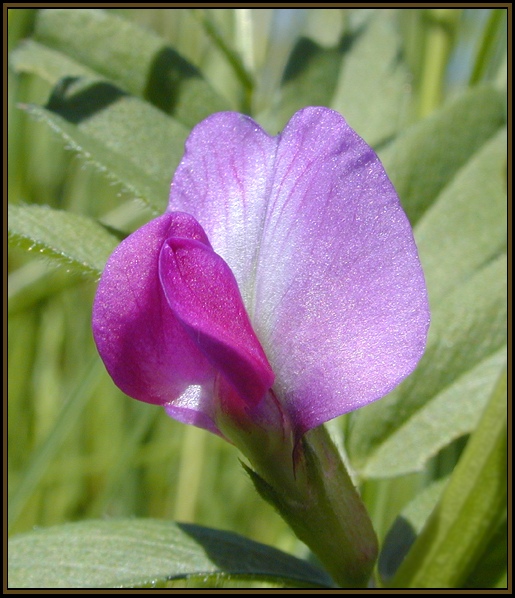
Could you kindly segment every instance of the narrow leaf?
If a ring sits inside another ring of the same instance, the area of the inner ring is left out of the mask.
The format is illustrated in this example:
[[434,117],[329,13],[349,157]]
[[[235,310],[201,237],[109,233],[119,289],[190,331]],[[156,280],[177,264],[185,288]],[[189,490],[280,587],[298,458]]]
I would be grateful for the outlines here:
[[95,221],[87,217],[42,206],[33,205],[29,206],[8,205],[8,216],[9,241],[24,248],[60,262],[70,269],[90,275],[96,278],[100,275],[109,256],[120,241],[101,225]]
[[238,53],[229,45],[215,23],[206,9],[192,9],[192,14],[201,24],[203,28],[215,47],[219,49],[233,69],[243,88],[248,91],[251,91],[254,85],[251,75],[248,73],[242,60]]
[[383,163],[398,192],[404,207],[413,225],[417,222],[460,168],[465,165],[472,155],[504,124],[505,104],[505,95],[492,87],[479,87],[473,89],[435,113],[429,118],[409,128],[392,144],[379,154]]
[[[421,408],[413,413],[394,433],[386,438],[377,451],[367,461],[364,473],[372,477],[390,476],[415,471],[422,471],[429,459],[454,440],[471,432],[477,424],[482,410],[501,369],[506,363],[506,347],[503,348],[481,362],[436,395]],[[405,447],[411,447],[408,452]]]
[[506,407],[507,378],[505,370],[495,388],[477,429],[471,438],[438,504],[412,549],[401,566],[392,583],[393,587],[434,588],[460,588],[471,573],[498,527],[498,523],[507,507],[507,426]]
[[62,137],[67,146],[112,180],[120,184],[129,197],[141,199],[157,213],[161,213],[166,205],[171,177],[183,154],[185,140],[188,133],[187,129],[147,103],[125,94],[107,82],[71,79],[63,81],[56,87],[47,107],[24,106],[30,115],[45,122]]
[[504,130],[487,142],[453,178],[424,216],[415,230],[427,282],[432,315],[432,321],[426,352],[417,369],[403,384],[386,398],[353,414],[348,446],[354,464],[364,476],[385,477],[421,470],[427,461],[452,440],[473,430],[505,358],[506,328],[506,259],[504,254],[506,241],[505,143]]
[[386,535],[378,562],[378,569],[383,581],[387,582],[392,579],[398,568],[408,553],[439,499],[448,481],[447,477],[431,484],[421,492],[403,509],[401,514],[396,519]]
[[464,583],[462,587],[479,589],[490,588],[507,588],[508,540],[507,528],[508,522],[505,516],[499,522],[489,542],[485,545],[482,556]]
[[403,59],[399,36],[396,30],[396,11],[376,10],[365,24],[358,28],[348,41],[348,48],[341,70],[331,106],[345,116],[349,123],[369,144],[376,146],[392,138],[405,123],[411,92],[409,71]]
[[87,9],[57,9],[40,10],[35,31],[35,39],[42,44],[65,55],[102,77],[106,78],[125,91],[143,98],[174,117],[189,128],[213,112],[225,110],[229,107],[203,78],[200,72],[155,34],[105,10]]
[[345,37],[336,46],[327,48],[306,37],[301,37],[296,43],[288,60],[278,93],[278,100],[272,104],[269,109],[258,118],[272,132],[281,130],[294,113],[298,110],[307,106],[329,105],[336,87],[345,48]]
[[92,79],[99,76],[93,70],[81,64],[59,51],[48,47],[32,39],[29,39],[22,42],[10,55],[10,64],[15,71],[24,73],[28,73],[36,75],[54,87],[60,80],[66,77],[86,77]]
[[477,269],[506,250],[507,234],[507,198],[506,194],[507,164],[507,147],[506,128],[502,129],[480,149],[456,175],[443,191],[416,228],[416,238],[430,295],[430,301],[433,308],[450,291],[464,282]]
[[13,537],[9,543],[9,588],[125,588],[138,587],[168,580],[201,577],[209,584],[209,580],[228,578],[272,580],[283,585],[298,585],[302,587],[326,587],[332,583],[324,572],[307,563],[271,547],[252,541],[233,533],[193,525],[154,520],[133,519],[129,520],[97,521],[92,520],[45,529]]
[[421,470],[426,461],[453,439],[473,430],[505,358],[506,326],[506,256],[501,256],[477,272],[467,283],[462,285],[434,310],[427,350],[416,371],[397,389],[387,397],[355,413],[352,422],[348,446],[353,463],[364,477],[388,477]]

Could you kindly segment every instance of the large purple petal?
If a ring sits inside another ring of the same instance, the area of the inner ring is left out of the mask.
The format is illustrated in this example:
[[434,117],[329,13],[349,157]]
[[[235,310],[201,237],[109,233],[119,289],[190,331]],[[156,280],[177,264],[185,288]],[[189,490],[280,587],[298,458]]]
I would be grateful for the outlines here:
[[394,190],[374,152],[336,112],[323,108],[308,108],[295,114],[281,135],[272,139],[250,119],[233,113],[221,113],[208,118],[195,128],[187,143],[187,151],[172,184],[170,208],[191,212],[205,229],[215,251],[222,255],[236,275],[253,325],[276,375],[275,393],[293,418],[299,434],[332,418],[362,406],[386,394],[413,370],[424,349],[429,319],[425,285],[411,229]]
[[240,291],[247,305],[254,289],[255,269],[259,255],[259,241],[261,237],[267,208],[266,199],[270,195],[277,139],[269,136],[249,117],[236,113],[216,113],[204,120],[193,129],[186,143],[185,155],[175,174],[172,184],[169,209],[189,212],[200,222],[217,253],[228,263],[238,282]]

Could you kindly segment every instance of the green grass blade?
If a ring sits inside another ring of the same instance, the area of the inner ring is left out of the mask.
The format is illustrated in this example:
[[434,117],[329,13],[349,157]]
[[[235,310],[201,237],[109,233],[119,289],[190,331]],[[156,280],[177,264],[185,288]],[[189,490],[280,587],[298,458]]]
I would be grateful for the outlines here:
[[82,412],[89,397],[93,386],[100,379],[103,369],[96,355],[85,371],[83,378],[78,381],[76,388],[67,401],[60,412],[58,417],[48,435],[31,459],[22,476],[9,503],[8,516],[8,524],[9,528],[16,523],[25,506],[45,474],[48,467],[54,458],[62,443],[73,428],[74,424]]
[[462,587],[487,548],[490,540],[498,528],[498,523],[505,513],[507,496],[507,426],[506,407],[507,378],[505,370],[493,392],[478,427],[472,436],[438,504],[393,581],[391,587],[432,588],[458,588]]

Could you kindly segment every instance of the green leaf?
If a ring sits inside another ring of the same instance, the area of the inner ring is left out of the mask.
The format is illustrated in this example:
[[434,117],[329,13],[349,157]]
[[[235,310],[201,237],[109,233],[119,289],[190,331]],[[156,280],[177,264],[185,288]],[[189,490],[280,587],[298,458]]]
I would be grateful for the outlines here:
[[378,570],[383,581],[391,580],[422,529],[435,506],[448,482],[448,477],[432,483],[415,497],[402,511],[396,519],[386,535],[378,562]]
[[[259,115],[258,120],[269,130],[275,132],[281,130],[295,112],[307,106],[329,105],[337,82],[344,51],[344,46],[343,42],[332,48],[325,48],[309,38],[302,37],[296,43],[286,66],[279,92],[279,99],[277,103],[272,105],[270,109],[263,114]],[[277,93],[273,89],[269,92]]]
[[499,521],[503,520],[507,505],[507,416],[506,411],[507,375],[505,370],[496,385],[478,427],[472,436],[437,506],[399,570],[392,583],[392,587],[435,588],[462,588],[498,529]]
[[147,103],[128,95],[106,82],[72,78],[63,80],[54,90],[47,107],[24,106],[30,115],[47,123],[64,141],[67,147],[109,178],[122,186],[122,190],[130,197],[141,199],[157,213],[161,213],[166,206],[171,178],[184,152],[184,145],[188,132],[186,128]]
[[84,411],[85,406],[97,388],[99,380],[104,373],[104,369],[96,354],[93,359],[81,373],[74,382],[74,387],[64,404],[45,439],[37,445],[37,449],[31,455],[27,466],[17,481],[16,485],[11,484],[12,494],[9,499],[8,520],[10,530],[24,512],[24,509],[44,477],[57,452],[62,448],[64,442],[71,432]]
[[218,28],[216,22],[211,18],[212,12],[206,9],[192,9],[191,13],[201,24],[205,32],[215,47],[222,53],[233,70],[242,87],[246,92],[250,92],[254,85],[253,79],[247,71],[243,62],[239,55],[227,42],[224,36]]
[[435,113],[429,118],[409,128],[392,144],[379,154],[388,174],[395,186],[412,224],[416,224],[457,172],[466,164],[471,157],[504,123],[505,105],[506,99],[504,94],[492,87],[479,87],[465,93],[464,95]]
[[507,526],[508,525],[507,518],[503,517],[499,522],[495,531],[490,540],[485,546],[481,558],[479,559],[471,573],[463,584],[464,588],[507,588],[508,541]]
[[9,542],[9,588],[124,588],[139,587],[174,579],[184,579],[201,576],[207,585],[215,580],[250,579],[272,580],[280,584],[314,587],[326,587],[332,583],[326,574],[312,565],[273,548],[255,542],[233,533],[193,525],[146,519],[91,521],[69,524],[14,536]]
[[443,191],[416,228],[416,239],[430,295],[430,302],[433,307],[449,292],[467,280],[474,271],[506,250],[507,234],[507,203],[506,188],[507,166],[507,144],[506,131],[504,127],[474,155]]
[[10,55],[10,64],[16,72],[28,73],[36,75],[54,87],[61,79],[67,77],[86,77],[92,79],[99,76],[95,71],[81,64],[59,51],[48,47],[32,39],[28,39],[21,43]]
[[87,217],[42,206],[8,205],[8,216],[9,241],[28,250],[36,252],[45,257],[57,260],[72,270],[96,277],[100,275],[109,256],[119,243],[119,239],[107,231],[102,225]]
[[507,11],[501,8],[491,10],[488,19],[485,24],[481,42],[477,49],[474,66],[470,79],[470,85],[476,84],[483,79],[494,76],[495,68],[499,66],[506,54],[500,48],[506,48],[505,36],[506,36],[507,25],[506,21]]
[[40,10],[35,29],[35,40],[107,79],[125,91],[145,99],[160,109],[172,115],[190,128],[213,112],[225,110],[229,107],[203,78],[200,72],[155,34],[111,13],[94,9],[56,9]]
[[410,74],[402,55],[401,40],[396,28],[396,12],[382,9],[374,12],[364,25],[357,28],[354,34],[347,41],[348,46],[337,85],[330,106],[341,113],[349,123],[370,145],[376,146],[392,138],[405,123],[411,94]]

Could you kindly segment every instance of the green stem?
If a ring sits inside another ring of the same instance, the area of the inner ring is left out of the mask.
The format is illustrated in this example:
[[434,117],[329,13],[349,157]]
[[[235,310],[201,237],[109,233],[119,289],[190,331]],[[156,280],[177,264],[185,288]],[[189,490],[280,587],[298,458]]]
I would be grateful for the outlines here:
[[251,76],[247,71],[241,59],[234,49],[229,46],[214,24],[208,17],[205,9],[192,9],[192,14],[202,25],[206,33],[210,38],[213,43],[223,54],[236,75],[242,87],[243,95],[242,100],[243,104],[242,108],[244,112],[249,113],[254,82]]
[[425,38],[424,56],[421,75],[419,102],[419,117],[424,118],[440,105],[443,95],[444,78],[449,56],[453,46],[455,25],[459,14],[459,9],[432,9],[427,11],[427,30]]
[[274,506],[300,539],[311,549],[340,587],[364,588],[368,585],[377,556],[378,548],[376,536],[366,509],[342,461],[338,451],[325,428],[321,426],[307,433],[295,450],[295,467],[293,475],[286,480],[275,463],[273,467],[264,467],[261,462],[257,473],[247,468],[256,488],[263,498]]
[[253,468],[245,467],[260,495],[273,505],[299,538],[310,548],[340,587],[362,588],[368,585],[377,556],[378,542],[366,509],[344,465],[339,452],[324,426],[311,430],[299,439],[292,425],[272,391],[254,408],[247,408],[240,402],[231,400],[230,389],[221,378],[216,393],[219,399],[215,420],[220,431],[244,453]]

